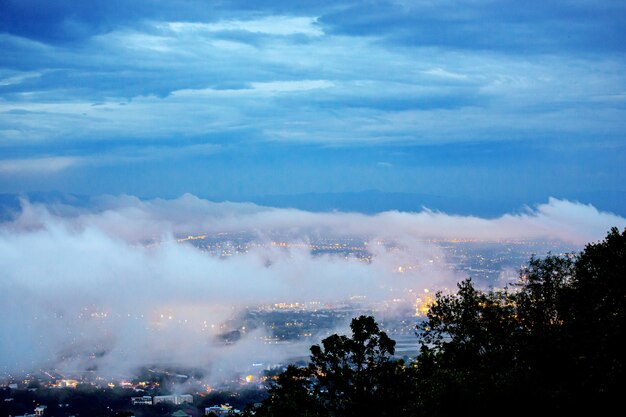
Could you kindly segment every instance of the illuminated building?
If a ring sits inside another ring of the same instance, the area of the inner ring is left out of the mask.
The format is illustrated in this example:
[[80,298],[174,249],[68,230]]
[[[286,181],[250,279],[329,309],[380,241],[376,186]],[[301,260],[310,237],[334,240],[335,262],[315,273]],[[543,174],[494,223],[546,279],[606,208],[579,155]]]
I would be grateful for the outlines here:
[[188,394],[185,395],[177,395],[155,396],[153,399],[153,404],[155,405],[159,403],[168,403],[176,405],[187,403],[193,404],[193,396]]
[[131,397],[131,404],[134,405],[152,405],[153,401],[151,396],[143,396],[141,397]]
[[205,409],[205,415],[213,413],[219,417],[236,415],[241,413],[238,409],[234,409],[228,404],[223,404],[219,406],[212,406]]

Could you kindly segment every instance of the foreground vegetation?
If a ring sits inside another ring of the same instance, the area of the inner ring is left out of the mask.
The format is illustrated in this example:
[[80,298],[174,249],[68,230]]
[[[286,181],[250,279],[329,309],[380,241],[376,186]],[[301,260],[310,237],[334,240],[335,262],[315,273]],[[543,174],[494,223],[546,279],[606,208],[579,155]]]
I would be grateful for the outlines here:
[[362,316],[352,320],[352,337],[333,335],[323,340],[321,346],[312,346],[310,363],[305,367],[290,367],[278,377],[261,407],[245,412],[259,416],[277,417],[286,416],[444,416],[506,413],[520,415],[529,413],[558,415],[593,410],[595,414],[617,405],[624,376],[624,326],[626,319],[626,230],[621,233],[614,227],[603,242],[589,244],[579,255],[532,258],[521,272],[519,284],[503,290],[482,291],[475,288],[470,279],[463,281],[454,295],[438,294],[425,322],[416,329],[422,352],[409,363],[393,358],[395,343],[378,326],[373,317]]

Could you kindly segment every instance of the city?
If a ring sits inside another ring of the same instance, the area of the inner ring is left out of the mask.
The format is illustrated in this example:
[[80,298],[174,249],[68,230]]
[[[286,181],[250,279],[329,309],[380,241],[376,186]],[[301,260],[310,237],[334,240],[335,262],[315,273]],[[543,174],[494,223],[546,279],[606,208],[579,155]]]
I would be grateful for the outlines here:
[[[21,410],[33,401],[61,417],[75,415],[78,411],[70,404],[51,402],[50,398],[71,398],[72,394],[58,394],[70,390],[89,393],[108,392],[110,412],[132,411],[136,415],[151,415],[176,406],[185,405],[198,409],[223,406],[212,402],[234,404],[226,409],[233,413],[251,403],[261,401],[268,386],[268,379],[285,369],[288,364],[304,364],[308,358],[308,347],[346,326],[350,319],[359,315],[370,314],[376,316],[382,327],[397,343],[396,356],[408,360],[418,354],[419,346],[415,334],[416,326],[426,315],[437,291],[447,293],[454,289],[443,286],[435,288],[405,288],[406,294],[393,293],[395,298],[375,300],[357,294],[331,303],[304,299],[283,300],[272,304],[250,305],[231,313],[227,320],[211,323],[210,316],[204,317],[177,315],[171,310],[162,312],[146,311],[135,316],[135,320],[149,319],[150,332],[158,332],[163,326],[179,326],[188,332],[192,323],[198,326],[194,331],[206,334],[206,340],[222,349],[235,349],[240,342],[262,344],[269,348],[258,356],[250,355],[243,362],[222,370],[219,363],[197,361],[205,364],[194,369],[171,365],[145,363],[133,370],[133,374],[110,376],[100,375],[96,365],[98,359],[106,355],[106,342],[88,352],[66,350],[65,355],[87,355],[80,362],[73,358],[62,358],[65,363],[81,363],[82,369],[52,369],[24,370],[22,374],[4,373],[1,377],[3,410]],[[495,288],[518,282],[521,267],[533,256],[571,253],[578,248],[561,242],[539,241],[493,242],[458,240],[425,242],[441,250],[431,259],[392,266],[390,273],[398,275],[410,274],[417,275],[435,266],[450,269],[461,276],[470,277],[481,286]],[[227,260],[260,248],[276,249],[288,253],[292,250],[306,250],[316,257],[351,259],[368,264],[373,263],[376,250],[371,250],[372,245],[381,246],[392,252],[401,249],[391,243],[352,237],[319,239],[306,242],[281,239],[258,240],[252,233],[189,234],[176,238],[179,245],[190,245],[207,256]],[[106,329],[108,320],[117,320],[124,316],[132,318],[130,313],[107,311],[85,308],[79,315],[79,319]],[[147,246],[160,245],[158,241],[152,240]],[[173,392],[184,393],[182,397],[171,396]],[[220,377],[210,377],[212,372]]]

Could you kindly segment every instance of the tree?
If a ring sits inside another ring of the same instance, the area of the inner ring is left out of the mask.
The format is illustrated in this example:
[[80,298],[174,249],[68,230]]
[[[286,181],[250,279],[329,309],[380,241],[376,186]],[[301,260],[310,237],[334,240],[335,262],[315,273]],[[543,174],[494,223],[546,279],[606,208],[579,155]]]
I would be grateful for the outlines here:
[[616,398],[620,395],[619,389],[624,379],[624,348],[623,341],[626,337],[625,327],[626,323],[626,228],[621,234],[617,228],[612,228],[604,241],[588,244],[576,260],[569,303],[571,307],[567,330],[572,336],[572,343],[576,348],[573,360],[582,391],[604,401],[607,397]]
[[317,345],[311,346],[311,355],[310,371],[316,378],[316,394],[330,411],[338,415],[361,415],[376,412],[383,416],[387,412],[386,407],[391,407],[392,393],[387,386],[389,379],[398,376],[398,368],[403,366],[403,362],[394,361],[391,357],[395,351],[395,341],[389,338],[385,332],[381,330],[372,316],[361,316],[351,321],[352,337],[334,335],[322,340],[322,346]]
[[351,325],[352,336],[332,335],[322,341],[321,345],[312,345],[311,350],[311,361],[306,368],[289,367],[271,388],[269,397],[259,411],[259,415],[276,416],[298,415],[303,416],[327,416],[398,415],[398,400],[402,394],[398,387],[402,387],[405,367],[403,361],[397,361],[392,358],[395,348],[395,342],[382,332],[372,316],[361,316],[352,320]]
[[313,395],[311,374],[307,368],[300,368],[290,365],[284,372],[278,375],[276,380],[272,384],[269,390],[269,396],[262,404],[260,408],[256,410],[254,415],[261,416],[284,417],[290,417],[297,415],[304,417],[312,417],[323,416],[323,408],[318,399]]
[[478,412],[477,408],[484,400],[495,406],[509,397],[508,383],[510,376],[518,368],[516,346],[520,331],[516,318],[515,304],[510,293],[506,291],[481,292],[474,287],[470,278],[458,284],[458,293],[446,295],[437,292],[435,302],[427,314],[427,320],[417,327],[418,338],[422,345],[420,354],[416,360],[419,399],[419,404],[430,415],[449,415],[458,413]]
[[480,291],[474,288],[470,279],[460,283],[456,294],[448,295],[438,294],[425,322],[416,329],[423,346],[417,361],[423,409],[433,410],[434,415],[450,415],[462,410],[466,412],[489,412],[523,396],[530,408],[518,407],[517,412],[529,412],[540,403],[546,412],[580,411],[584,407],[599,407],[617,403],[619,386],[624,377],[623,356],[624,324],[626,320],[626,229],[621,235],[617,229],[612,229],[604,241],[587,245],[579,255],[533,257],[522,271],[517,286],[501,291]]

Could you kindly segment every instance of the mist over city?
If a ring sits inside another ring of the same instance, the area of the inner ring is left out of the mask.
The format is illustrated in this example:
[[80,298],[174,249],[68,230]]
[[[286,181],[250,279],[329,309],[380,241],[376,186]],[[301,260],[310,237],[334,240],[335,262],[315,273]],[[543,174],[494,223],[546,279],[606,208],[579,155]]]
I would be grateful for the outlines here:
[[491,414],[525,396],[527,403],[517,411],[543,409],[557,415],[615,401],[624,366],[617,342],[623,336],[626,229],[626,6],[616,1],[430,1],[379,0],[299,1],[111,0],[109,1],[0,0],[0,416],[74,417],[327,416],[435,416]]
[[[386,315],[403,314],[413,320],[417,299],[430,297],[429,292],[448,289],[467,276],[472,276],[484,286],[502,286],[515,281],[521,266],[532,254],[575,253],[587,242],[600,239],[611,225],[626,226],[626,219],[582,204],[552,199],[547,203],[517,214],[490,219],[449,215],[427,210],[413,213],[387,212],[371,215],[338,212],[320,213],[236,203],[215,203],[187,194],[175,200],[143,200],[130,196],[95,198],[85,206],[32,203],[22,198],[20,210],[1,226],[0,242],[3,271],[2,303],[4,316],[12,319],[2,321],[2,368],[12,372],[44,368],[80,371],[91,370],[106,376],[128,377],[141,367],[156,364],[204,368],[209,379],[213,365],[220,362],[222,372],[244,370],[246,362],[279,362],[293,356],[307,356],[307,345],[273,347],[271,331],[263,327],[227,345],[218,336],[239,328],[228,328],[227,322],[246,310],[289,305],[292,310],[320,310],[347,305],[365,310],[375,309]],[[488,244],[507,248],[494,255]],[[494,265],[478,267],[470,258]],[[346,326],[340,321],[332,325]]]

